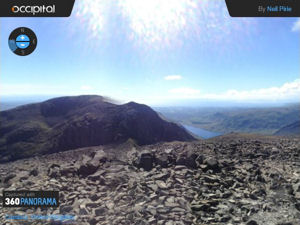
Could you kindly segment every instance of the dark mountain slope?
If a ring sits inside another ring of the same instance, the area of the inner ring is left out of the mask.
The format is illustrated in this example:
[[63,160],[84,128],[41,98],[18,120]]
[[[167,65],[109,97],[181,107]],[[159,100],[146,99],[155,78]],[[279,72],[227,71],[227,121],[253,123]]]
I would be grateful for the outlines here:
[[121,143],[131,138],[141,145],[150,144],[165,141],[189,141],[194,139],[185,129],[173,123],[165,121],[159,117],[157,113],[147,106],[132,102],[122,105],[118,105],[106,102],[104,98],[100,96],[78,96],[76,97],[64,97],[52,99],[41,103],[25,105],[11,110],[0,112],[0,161],[6,161],[43,154],[63,151],[81,147],[93,146],[112,143]]
[[281,136],[290,135],[299,135],[300,137],[300,121],[297,121],[293,123],[283,127],[273,134]]

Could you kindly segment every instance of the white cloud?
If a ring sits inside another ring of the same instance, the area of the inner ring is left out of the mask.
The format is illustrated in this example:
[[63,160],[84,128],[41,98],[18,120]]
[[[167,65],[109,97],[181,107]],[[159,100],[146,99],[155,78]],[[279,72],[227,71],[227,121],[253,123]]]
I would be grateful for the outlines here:
[[170,98],[186,99],[219,100],[225,100],[244,101],[253,100],[258,101],[262,101],[266,100],[270,101],[285,100],[291,100],[300,99],[300,79],[297,79],[292,82],[287,82],[282,85],[277,87],[273,87],[258,89],[249,90],[245,91],[232,89],[219,94],[213,93],[201,94],[199,90],[191,88],[182,88],[172,89],[168,92],[172,94]]
[[300,31],[300,17],[299,20],[298,18],[296,22],[294,22],[292,29],[293,33],[294,32]]
[[182,76],[180,75],[167,75],[169,76],[165,76],[164,79],[167,80],[181,80],[182,78]]

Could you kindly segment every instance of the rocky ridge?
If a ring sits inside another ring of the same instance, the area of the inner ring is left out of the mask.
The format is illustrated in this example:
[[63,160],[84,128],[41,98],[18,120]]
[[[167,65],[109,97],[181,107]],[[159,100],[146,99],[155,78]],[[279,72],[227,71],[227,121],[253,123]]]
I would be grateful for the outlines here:
[[[23,189],[38,190],[60,190],[61,207],[52,209],[12,209],[4,208],[0,212],[1,224],[19,224],[4,219],[4,214],[71,214],[76,215],[76,221],[65,221],[71,224],[160,224],[164,225],[195,224],[244,224],[248,225],[263,224],[286,225],[290,224],[295,225],[300,223],[300,145],[299,139],[276,138],[231,135],[223,137],[189,143],[175,142],[144,146],[140,147],[131,142],[116,146],[104,146],[85,148],[17,161],[0,165],[0,175],[2,179],[0,190],[19,190]],[[40,224],[41,221],[19,221],[20,224]],[[56,221],[48,221],[42,224],[63,224]]]

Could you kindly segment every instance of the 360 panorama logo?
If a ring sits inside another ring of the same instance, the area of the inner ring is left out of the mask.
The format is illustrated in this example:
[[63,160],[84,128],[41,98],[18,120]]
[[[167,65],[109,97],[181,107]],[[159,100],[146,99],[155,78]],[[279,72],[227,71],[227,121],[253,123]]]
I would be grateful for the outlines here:
[[45,6],[46,5],[36,6],[27,6],[24,5],[20,6],[13,6],[11,9],[12,12],[15,13],[26,13],[34,15],[36,14],[45,13],[55,13],[55,5],[51,5]]

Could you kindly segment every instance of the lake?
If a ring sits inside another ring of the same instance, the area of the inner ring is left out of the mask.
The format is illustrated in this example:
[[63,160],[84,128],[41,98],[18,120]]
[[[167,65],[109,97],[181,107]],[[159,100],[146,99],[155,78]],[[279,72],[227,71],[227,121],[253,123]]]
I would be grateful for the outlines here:
[[206,139],[221,135],[223,133],[219,133],[210,131],[196,127],[182,124],[183,127],[187,129],[187,130],[195,135],[200,137]]

